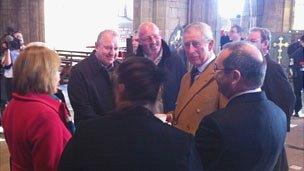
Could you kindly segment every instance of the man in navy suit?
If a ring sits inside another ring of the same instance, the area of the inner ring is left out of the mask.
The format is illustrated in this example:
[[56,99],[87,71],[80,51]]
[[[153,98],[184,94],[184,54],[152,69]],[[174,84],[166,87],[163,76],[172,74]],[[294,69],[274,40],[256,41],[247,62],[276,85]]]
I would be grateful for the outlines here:
[[224,108],[214,112],[203,119],[196,133],[196,144],[205,170],[232,170],[237,171],[262,170],[264,171],[273,169],[279,156],[282,151],[286,135],[286,116],[280,108],[267,98],[265,94],[261,89],[265,77],[266,67],[266,62],[258,48],[246,42],[234,42],[225,45],[215,62],[214,68],[215,76],[220,92],[229,99],[228,105]]

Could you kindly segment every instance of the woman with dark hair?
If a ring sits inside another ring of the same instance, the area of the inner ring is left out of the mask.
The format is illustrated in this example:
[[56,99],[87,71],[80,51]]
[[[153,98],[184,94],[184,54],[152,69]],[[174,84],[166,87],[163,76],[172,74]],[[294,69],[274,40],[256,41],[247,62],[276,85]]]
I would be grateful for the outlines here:
[[193,143],[193,136],[175,128],[161,121],[155,117],[151,110],[156,101],[160,88],[163,82],[163,75],[154,63],[146,58],[134,58],[129,58],[118,67],[114,77],[116,100],[116,110],[101,118],[80,123],[76,130],[75,135],[67,145],[60,162],[59,169],[63,171],[76,170],[203,170]]
[[47,48],[45,44],[38,42],[30,44],[22,50],[13,67],[13,90],[12,99],[8,104],[3,115],[3,124],[4,134],[10,154],[11,170],[16,171],[39,171],[53,171],[57,170],[58,163],[62,152],[71,135],[65,125],[68,114],[66,108],[57,100],[53,98],[53,94],[57,91],[59,80],[59,75],[58,71],[60,64],[60,59],[56,52]]

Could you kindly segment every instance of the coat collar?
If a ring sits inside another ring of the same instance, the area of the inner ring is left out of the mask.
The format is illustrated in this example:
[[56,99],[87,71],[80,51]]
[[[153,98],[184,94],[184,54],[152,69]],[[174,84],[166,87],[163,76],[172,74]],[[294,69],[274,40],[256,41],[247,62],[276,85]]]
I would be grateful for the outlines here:
[[[92,68],[93,73],[97,76],[99,76],[101,72],[107,73],[105,74],[108,75],[108,71],[104,68],[100,61],[97,58],[95,54],[97,52],[94,50],[90,55],[88,58],[88,63],[89,63],[91,68]],[[113,70],[114,72],[114,70],[121,62],[118,60],[116,60],[112,63],[114,64]],[[110,79],[109,77],[108,79]]]
[[248,93],[238,96],[234,98],[230,101],[229,102],[227,105],[227,107],[231,105],[237,104],[240,103],[245,103],[254,101],[267,100],[267,98],[265,92],[261,91],[263,92]]
[[21,101],[33,101],[37,102],[42,103],[48,106],[54,110],[58,113],[59,113],[60,105],[61,105],[60,100],[55,99],[55,98],[48,94],[34,93],[28,93],[25,95],[21,95],[17,93],[12,93],[13,99]]

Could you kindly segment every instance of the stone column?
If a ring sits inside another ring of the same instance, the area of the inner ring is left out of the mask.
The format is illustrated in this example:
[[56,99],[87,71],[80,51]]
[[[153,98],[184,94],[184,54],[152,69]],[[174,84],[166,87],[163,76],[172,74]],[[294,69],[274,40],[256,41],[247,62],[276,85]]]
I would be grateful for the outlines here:
[[6,30],[5,29],[9,26],[19,30],[23,33],[24,38],[25,42],[40,41],[44,41],[44,0],[21,0],[23,1],[17,0],[0,0],[0,24],[1,22],[0,29],[0,35],[4,34]]
[[143,22],[150,21],[155,23],[160,29],[162,36],[165,40],[168,40],[175,27],[180,23],[182,25],[187,24],[188,4],[188,0],[134,0],[134,10],[133,8],[134,13],[133,28],[137,30],[138,26]]
[[262,1],[258,1],[257,10],[257,26],[261,27],[265,27],[276,33],[286,32],[291,28],[292,0],[260,0]]
[[189,0],[190,6],[191,4],[190,11],[190,22],[202,22],[206,23],[211,26],[211,27],[213,31],[216,44],[215,45],[216,51],[218,51],[218,47],[219,40],[218,42],[220,35],[219,36],[220,25],[219,27],[220,18],[218,14],[218,3],[217,1],[203,0]]

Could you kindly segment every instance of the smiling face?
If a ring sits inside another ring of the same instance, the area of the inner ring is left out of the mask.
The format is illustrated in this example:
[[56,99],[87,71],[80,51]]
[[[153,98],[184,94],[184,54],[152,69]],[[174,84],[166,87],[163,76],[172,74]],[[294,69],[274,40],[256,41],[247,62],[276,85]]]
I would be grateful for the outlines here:
[[142,45],[144,53],[149,57],[158,55],[161,49],[161,39],[160,32],[158,28],[155,24],[151,23],[147,22],[149,23],[143,23],[139,28],[139,41],[140,45]]
[[195,66],[198,67],[202,66],[208,59],[210,56],[212,52],[213,46],[213,40],[206,40],[200,31],[194,29],[190,29],[185,32],[183,36],[184,48],[186,55],[190,63]]
[[95,47],[96,52],[95,54],[99,61],[101,61],[103,65],[108,66],[112,64],[115,60],[118,55],[118,39],[117,35],[114,35],[110,32],[105,32],[102,37],[96,42]]

